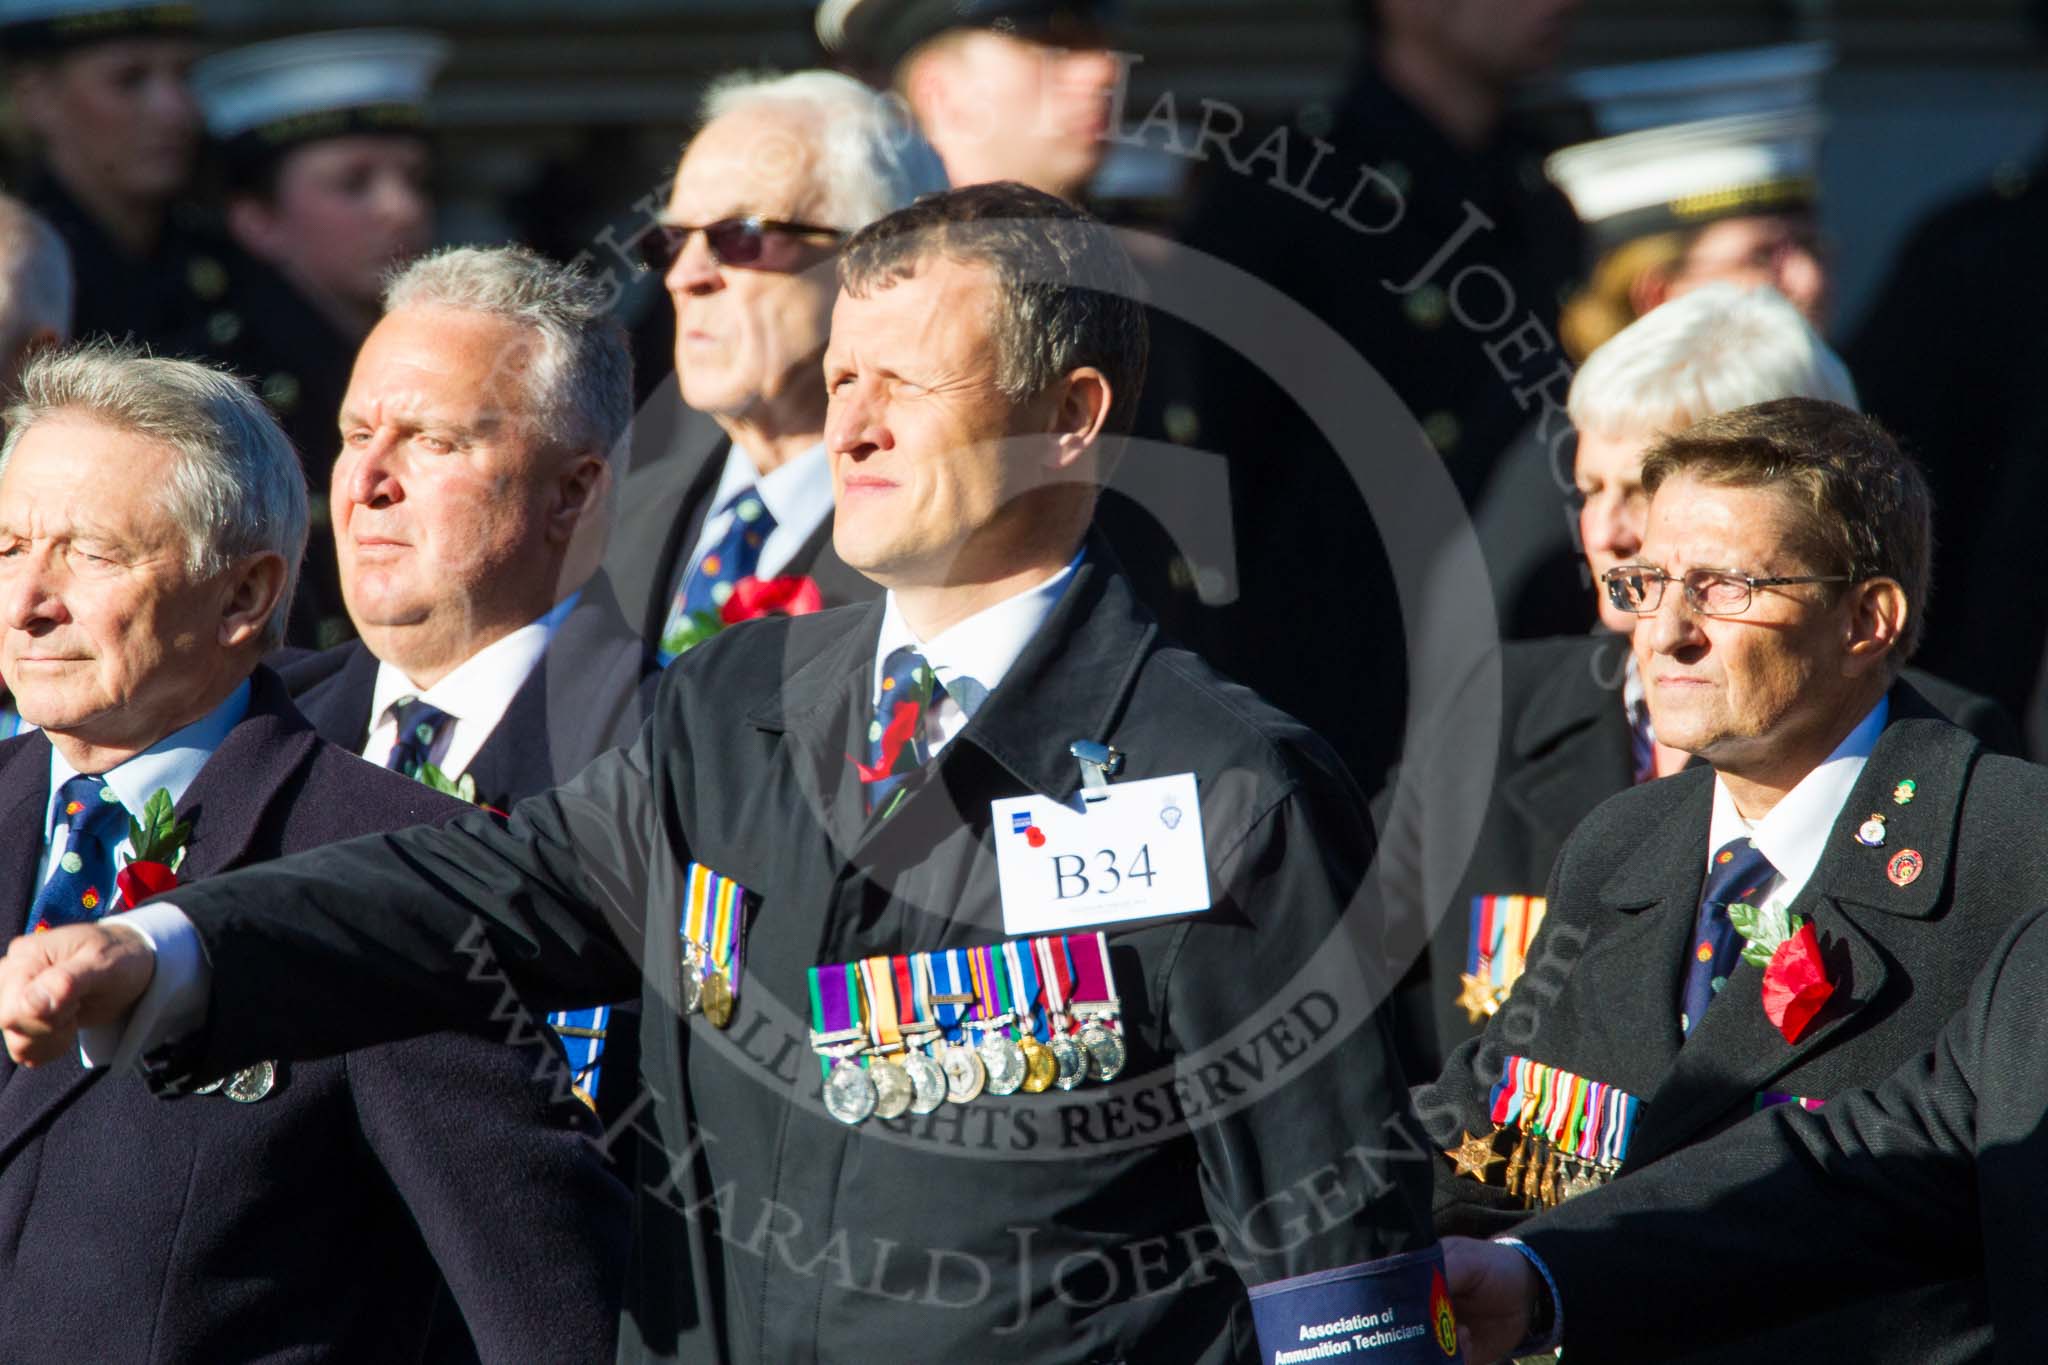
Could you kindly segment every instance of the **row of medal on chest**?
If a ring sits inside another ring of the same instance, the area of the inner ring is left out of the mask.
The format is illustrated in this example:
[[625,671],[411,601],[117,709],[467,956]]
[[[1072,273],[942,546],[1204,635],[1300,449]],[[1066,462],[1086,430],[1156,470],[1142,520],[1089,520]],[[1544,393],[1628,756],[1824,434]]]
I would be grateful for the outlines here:
[[1109,1082],[1122,1072],[1127,1058],[1106,938],[1097,931],[817,966],[809,970],[813,1049],[821,1063],[824,1103],[833,1117],[850,1124],[932,1112],[944,1103],[966,1104],[982,1096],[1074,1089],[1087,1081]]

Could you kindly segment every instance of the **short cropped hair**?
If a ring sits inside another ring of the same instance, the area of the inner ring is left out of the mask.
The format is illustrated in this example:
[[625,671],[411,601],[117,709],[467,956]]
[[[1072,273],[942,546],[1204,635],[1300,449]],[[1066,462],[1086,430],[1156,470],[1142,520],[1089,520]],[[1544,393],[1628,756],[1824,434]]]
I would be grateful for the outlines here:
[[1923,637],[1931,586],[1932,498],[1923,472],[1879,423],[1840,404],[1806,398],[1784,398],[1719,414],[1658,440],[1646,451],[1641,481],[1651,496],[1668,480],[1684,475],[1715,485],[1779,489],[1801,515],[1798,551],[1816,574],[1847,574],[1857,581],[1886,576],[1902,585],[1908,601],[1907,623],[1892,657],[1895,669],[1910,659]]
[[812,69],[788,73],[734,73],[712,83],[700,106],[700,126],[735,112],[762,107],[788,107],[807,115],[817,128],[811,170],[823,195],[826,225],[852,230],[909,204],[921,195],[942,191],[949,185],[942,161],[918,130],[900,100],[839,72]]
[[47,221],[18,200],[0,194],[0,355],[12,354],[36,332],[46,329],[60,342],[70,338],[74,303],[74,282],[71,255],[62,238]]
[[480,313],[532,331],[540,347],[527,373],[526,416],[541,436],[564,451],[590,451],[607,458],[629,429],[633,408],[632,360],[623,326],[609,313],[609,301],[600,283],[578,267],[560,265],[523,246],[445,248],[422,257],[393,275],[385,290],[386,313],[405,308],[438,307]]
[[300,457],[262,400],[240,378],[196,362],[153,357],[125,345],[97,341],[38,353],[22,369],[19,398],[5,413],[6,436],[0,443],[0,474],[4,471],[23,435],[36,421],[71,412],[170,447],[180,456],[163,491],[170,513],[187,539],[187,570],[202,577],[223,572],[245,556],[278,553],[286,564],[284,590],[259,642],[264,651],[281,645],[308,533],[308,494]]
[[1013,402],[1029,401],[1080,366],[1097,367],[1109,380],[1112,402],[1104,430],[1117,436],[1130,432],[1148,361],[1148,329],[1133,264],[1109,227],[1060,198],[1015,182],[991,182],[926,197],[867,226],[846,242],[839,261],[841,287],[856,298],[912,275],[920,264],[935,257],[989,269],[995,277],[997,300],[993,329],[999,389]]
[[1670,431],[1715,414],[1779,398],[1807,397],[1855,409],[1860,405],[1848,369],[1794,307],[1774,290],[1715,283],[1675,298],[1637,320],[1592,353],[1576,373],[1566,404],[1574,428],[1614,436]]

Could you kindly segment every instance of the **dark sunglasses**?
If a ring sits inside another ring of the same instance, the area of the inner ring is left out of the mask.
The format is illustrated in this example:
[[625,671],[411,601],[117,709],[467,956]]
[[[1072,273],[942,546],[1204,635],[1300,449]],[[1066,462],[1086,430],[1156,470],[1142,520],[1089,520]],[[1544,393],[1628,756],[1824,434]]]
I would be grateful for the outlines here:
[[718,264],[737,267],[786,268],[794,261],[789,252],[771,250],[771,242],[784,243],[796,237],[828,237],[836,241],[847,235],[842,229],[752,216],[726,218],[700,226],[661,223],[655,225],[640,237],[639,250],[648,268],[663,274],[672,266],[694,232],[703,231],[710,253]]

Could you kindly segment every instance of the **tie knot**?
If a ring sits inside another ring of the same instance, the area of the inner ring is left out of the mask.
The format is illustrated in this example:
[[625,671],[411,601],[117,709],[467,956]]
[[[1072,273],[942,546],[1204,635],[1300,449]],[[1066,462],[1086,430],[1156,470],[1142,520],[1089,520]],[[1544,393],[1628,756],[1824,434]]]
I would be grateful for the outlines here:
[[1704,903],[1727,905],[1751,902],[1777,876],[1777,870],[1749,837],[1742,837],[1726,843],[1714,854],[1702,897]]
[[[400,740],[411,738],[422,744],[431,745],[441,728],[449,718],[448,713],[411,693],[394,700],[390,709]],[[420,733],[423,726],[426,733]]]
[[914,646],[898,646],[884,660],[880,703],[883,710],[892,709],[906,699],[926,700],[936,684],[936,678],[926,659]]
[[730,512],[740,526],[761,531],[762,535],[773,529],[775,522],[759,495],[757,487],[749,486],[742,489],[727,500],[721,511]]
[[101,776],[79,774],[60,785],[56,816],[69,831],[76,832],[102,825],[117,815],[125,817],[125,811],[116,795]]

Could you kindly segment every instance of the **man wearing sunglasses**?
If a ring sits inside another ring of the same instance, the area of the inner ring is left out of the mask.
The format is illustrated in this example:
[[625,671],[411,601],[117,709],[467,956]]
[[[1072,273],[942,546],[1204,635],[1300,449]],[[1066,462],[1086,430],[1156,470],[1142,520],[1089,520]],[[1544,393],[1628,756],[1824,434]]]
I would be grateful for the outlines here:
[[[1436,1218],[1442,1232],[1504,1234],[1530,1214],[1689,1147],[1776,1103],[1816,1107],[1838,1093],[1877,1081],[1929,1045],[2015,917],[2045,900],[2048,837],[2035,817],[2048,793],[2041,770],[1989,754],[1897,676],[1920,638],[1929,588],[1930,510],[1924,477],[1877,425],[1837,404],[1796,397],[1733,410],[1656,440],[1641,469],[1649,504],[1640,547],[1601,576],[1611,606],[1634,617],[1633,652],[1658,740],[1706,762],[1610,798],[1578,827],[1559,856],[1524,973],[1481,1037],[1466,1043],[1416,1099],[1425,1126],[1463,1151],[1439,1169]],[[1984,1330],[1952,1283],[1852,1308],[1685,1358],[1721,1361],[1821,1359],[1945,1362],[1984,1348]],[[1708,1218],[1718,1191],[1699,1187],[1685,1204]]]
[[811,580],[824,606],[866,600],[877,591],[832,551],[832,481],[823,438],[826,397],[820,368],[836,286],[833,271],[838,242],[852,230],[946,183],[937,157],[882,97],[837,72],[808,71],[768,78],[747,77],[715,86],[704,101],[702,128],[686,147],[663,219],[640,238],[646,264],[661,274],[676,312],[675,363],[681,403],[715,421],[720,435],[707,453],[684,452],[654,461],[628,482],[607,564],[627,613],[666,660],[679,654],[725,618],[733,594],[745,581]]

